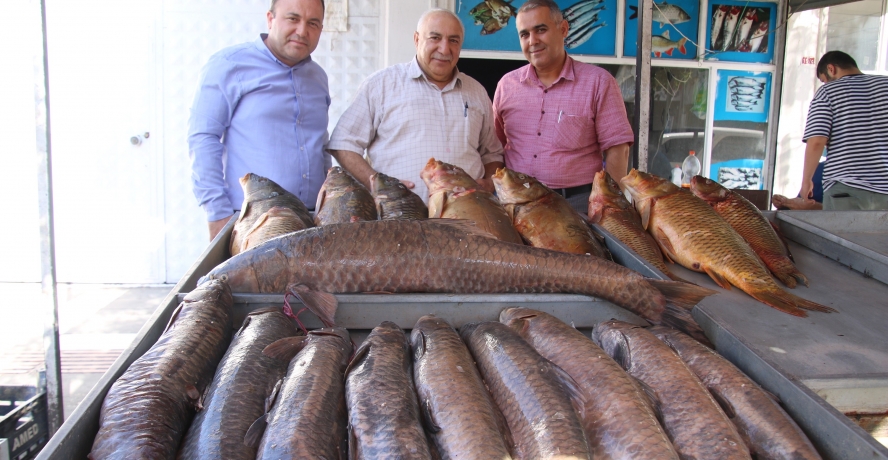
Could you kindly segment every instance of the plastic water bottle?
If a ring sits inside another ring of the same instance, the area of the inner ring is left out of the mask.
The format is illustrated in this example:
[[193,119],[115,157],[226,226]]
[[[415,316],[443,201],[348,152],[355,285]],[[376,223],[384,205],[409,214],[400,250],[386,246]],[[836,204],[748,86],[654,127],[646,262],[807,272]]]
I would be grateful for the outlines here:
[[700,161],[696,156],[695,151],[691,150],[683,162],[681,169],[682,173],[681,186],[684,188],[689,188],[691,179],[692,178],[700,173],[702,168]]
[[671,176],[671,182],[680,187],[682,184],[682,173],[681,168],[680,168],[676,166],[672,171]]

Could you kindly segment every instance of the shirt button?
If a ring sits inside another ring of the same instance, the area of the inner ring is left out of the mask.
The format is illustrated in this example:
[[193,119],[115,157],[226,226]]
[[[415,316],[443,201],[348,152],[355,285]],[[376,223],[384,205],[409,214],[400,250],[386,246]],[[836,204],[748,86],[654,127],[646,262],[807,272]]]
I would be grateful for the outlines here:
[[540,134],[542,133],[538,132],[538,136],[542,135]]
[[545,113],[544,109],[543,111],[541,111],[542,114],[546,114]]
[[304,146],[300,146],[300,150],[303,150],[304,152]]
[[535,155],[533,155],[534,158],[538,158],[537,157],[536,153]]
[[544,93],[547,93],[548,91],[549,90],[544,90]]
[[303,179],[307,179],[307,174],[303,174],[302,177]]

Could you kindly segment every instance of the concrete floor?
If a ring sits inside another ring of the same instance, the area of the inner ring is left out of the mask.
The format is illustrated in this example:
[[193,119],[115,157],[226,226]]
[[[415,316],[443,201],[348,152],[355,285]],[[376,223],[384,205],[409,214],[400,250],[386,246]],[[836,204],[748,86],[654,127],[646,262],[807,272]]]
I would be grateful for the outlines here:
[[[107,285],[60,285],[58,289],[59,324],[62,365],[63,402],[65,415],[71,414],[92,387],[139,331],[173,285],[137,286]],[[37,283],[0,283],[0,374],[0,385],[36,385],[43,362],[43,322],[47,301]]]

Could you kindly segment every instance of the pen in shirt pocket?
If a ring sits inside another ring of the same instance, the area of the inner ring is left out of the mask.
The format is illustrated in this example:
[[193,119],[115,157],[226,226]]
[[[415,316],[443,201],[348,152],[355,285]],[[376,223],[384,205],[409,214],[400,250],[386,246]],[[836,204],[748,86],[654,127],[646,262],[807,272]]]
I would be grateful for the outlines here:
[[464,117],[468,117],[467,116],[468,105],[466,101],[464,101]]

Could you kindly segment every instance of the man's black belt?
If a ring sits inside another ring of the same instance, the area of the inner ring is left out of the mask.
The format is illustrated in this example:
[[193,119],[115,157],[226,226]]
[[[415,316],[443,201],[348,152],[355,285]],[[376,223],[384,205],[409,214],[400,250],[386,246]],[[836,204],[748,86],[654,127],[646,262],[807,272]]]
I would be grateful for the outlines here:
[[587,194],[591,193],[592,189],[592,184],[586,184],[573,187],[557,189],[552,190],[561,195],[565,198],[569,198],[576,195],[583,194]]

